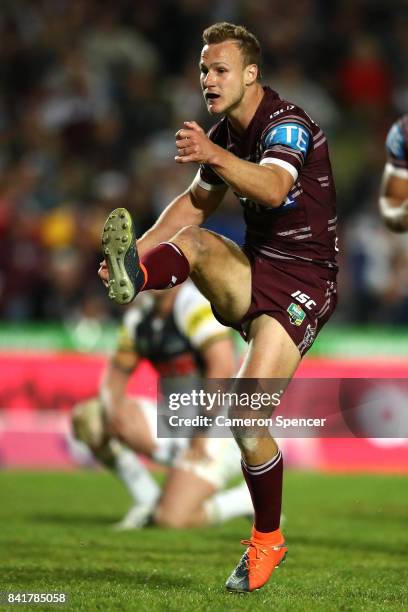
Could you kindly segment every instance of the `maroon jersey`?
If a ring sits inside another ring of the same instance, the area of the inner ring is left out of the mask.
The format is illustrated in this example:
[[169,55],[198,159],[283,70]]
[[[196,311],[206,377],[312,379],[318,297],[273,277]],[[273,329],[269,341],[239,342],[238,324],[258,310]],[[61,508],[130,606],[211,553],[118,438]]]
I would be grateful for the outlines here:
[[[246,225],[245,250],[267,259],[308,262],[336,271],[336,196],[326,136],[317,124],[300,108],[283,99],[269,87],[264,87],[265,94],[252,120],[244,133],[238,136],[227,118],[223,117],[209,132],[210,140],[242,159],[259,164],[275,164],[284,168],[292,174],[295,182],[283,203],[277,208],[268,207],[236,193],[243,208]],[[203,164],[200,168],[199,185],[208,190],[216,189],[225,184],[223,180],[209,165]]]

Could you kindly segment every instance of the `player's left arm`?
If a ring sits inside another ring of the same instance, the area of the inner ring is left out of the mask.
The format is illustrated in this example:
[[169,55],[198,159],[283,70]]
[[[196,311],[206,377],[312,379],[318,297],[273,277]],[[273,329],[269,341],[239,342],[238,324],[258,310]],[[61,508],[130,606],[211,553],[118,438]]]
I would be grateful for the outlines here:
[[395,232],[403,232],[408,230],[408,171],[406,171],[406,176],[402,176],[400,172],[394,172],[391,164],[387,163],[384,170],[380,189],[379,206],[381,216],[388,228]]
[[185,127],[177,132],[176,139],[178,154],[175,158],[176,162],[181,163],[196,162],[210,165],[217,174],[236,192],[265,206],[275,208],[282,204],[293,185],[295,180],[290,171],[278,165],[272,164],[265,164],[261,165],[243,160],[211,141],[202,129],[195,121],[183,123]]

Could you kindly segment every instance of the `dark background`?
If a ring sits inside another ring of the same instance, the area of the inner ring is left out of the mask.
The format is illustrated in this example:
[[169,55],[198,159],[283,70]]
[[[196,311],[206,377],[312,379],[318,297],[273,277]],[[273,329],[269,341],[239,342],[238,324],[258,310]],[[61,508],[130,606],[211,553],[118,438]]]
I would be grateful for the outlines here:
[[[340,302],[333,324],[406,324],[408,319],[408,244],[406,236],[394,235],[382,226],[377,211],[378,190],[385,158],[384,140],[391,123],[408,108],[408,13],[406,3],[393,0],[298,1],[160,0],[103,2],[95,0],[2,0],[0,12],[0,318],[10,322],[95,320],[101,323],[117,320],[121,312],[108,301],[96,273],[100,256],[100,232],[107,211],[122,204],[134,212],[140,233],[149,227],[172,197],[185,189],[197,168],[175,165],[174,134],[184,120],[194,119],[207,128],[213,120],[207,115],[200,92],[198,64],[202,30],[215,21],[226,20],[248,26],[259,38],[264,50],[264,80],[288,99],[301,105],[327,131],[337,187],[340,223]],[[239,241],[243,230],[238,202],[231,197],[211,223],[213,228]]]

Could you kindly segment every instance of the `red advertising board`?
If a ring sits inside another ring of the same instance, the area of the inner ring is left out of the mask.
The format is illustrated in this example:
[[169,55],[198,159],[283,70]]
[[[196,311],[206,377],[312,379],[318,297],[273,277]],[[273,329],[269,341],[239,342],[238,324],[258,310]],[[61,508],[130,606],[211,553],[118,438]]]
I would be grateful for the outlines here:
[[[70,410],[76,402],[96,395],[106,357],[73,353],[41,353],[25,354],[2,352],[0,356],[0,465],[7,467],[42,468],[72,468],[81,461],[72,445],[69,416]],[[361,438],[335,439],[320,438],[304,439],[290,438],[281,441],[287,463],[292,466],[326,470],[393,471],[408,472],[408,443],[406,439],[365,439]],[[389,358],[385,360],[347,360],[314,358],[306,359],[299,369],[298,376],[306,378],[408,378],[408,360],[403,358],[393,359]],[[132,378],[129,389],[131,393],[154,398],[156,391],[156,374],[148,363],[143,362]]]

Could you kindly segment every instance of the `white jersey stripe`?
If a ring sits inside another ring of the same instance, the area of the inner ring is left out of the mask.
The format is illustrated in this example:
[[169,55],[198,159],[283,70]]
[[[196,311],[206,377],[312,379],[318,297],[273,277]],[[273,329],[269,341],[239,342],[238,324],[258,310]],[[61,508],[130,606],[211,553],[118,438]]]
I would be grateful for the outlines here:
[[289,230],[281,232],[278,232],[277,235],[282,236],[287,236],[303,232],[308,231],[310,231],[311,227],[309,226],[304,226],[306,227],[295,229]]
[[324,143],[326,142],[326,138],[324,136],[321,140],[315,143],[314,144],[314,149],[316,149]]
[[294,237],[295,240],[301,240],[312,237],[312,233],[308,233],[310,234],[305,234],[299,235]]
[[266,246],[262,248],[253,246],[253,250],[258,252],[263,255],[268,259],[277,259],[295,261],[302,261],[313,262],[312,258],[305,257],[301,256],[292,256],[288,255],[276,250],[272,251],[268,251]]

